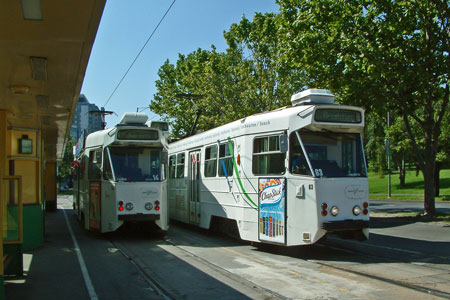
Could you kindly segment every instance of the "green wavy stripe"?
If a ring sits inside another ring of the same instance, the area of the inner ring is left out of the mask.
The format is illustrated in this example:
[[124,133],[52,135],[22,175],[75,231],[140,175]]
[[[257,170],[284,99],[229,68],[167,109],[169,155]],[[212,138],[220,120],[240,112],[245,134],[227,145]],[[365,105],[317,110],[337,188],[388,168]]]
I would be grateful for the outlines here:
[[240,178],[236,161],[234,156],[233,149],[230,136],[229,138],[228,136],[228,143],[229,151],[232,157],[233,162],[236,176],[238,180],[239,184],[244,195],[256,208],[257,206],[252,200],[245,190],[243,186],[242,182]]

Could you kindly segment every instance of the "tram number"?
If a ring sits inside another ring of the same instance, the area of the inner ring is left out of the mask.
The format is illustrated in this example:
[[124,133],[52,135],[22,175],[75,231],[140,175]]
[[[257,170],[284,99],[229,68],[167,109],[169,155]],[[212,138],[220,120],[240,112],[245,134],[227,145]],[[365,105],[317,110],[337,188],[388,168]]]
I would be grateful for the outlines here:
[[322,169],[315,169],[315,175],[318,177],[323,177],[323,173]]

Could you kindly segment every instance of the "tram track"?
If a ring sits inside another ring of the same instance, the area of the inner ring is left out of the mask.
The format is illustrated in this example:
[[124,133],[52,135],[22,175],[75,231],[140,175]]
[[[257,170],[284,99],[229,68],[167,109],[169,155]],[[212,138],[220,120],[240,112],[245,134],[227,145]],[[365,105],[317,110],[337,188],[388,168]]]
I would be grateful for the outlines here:
[[[201,269],[210,274],[218,273],[236,284],[230,284],[239,290],[238,286],[244,285],[261,296],[257,298],[272,299],[292,299],[269,287],[264,287],[253,280],[224,267],[212,260],[204,257],[196,249],[206,248],[227,250],[230,254],[234,254],[241,259],[251,260],[253,264],[258,264],[264,267],[276,268],[270,258],[263,254],[272,252],[265,249],[260,251],[261,255],[257,257],[238,249],[232,249],[211,239],[196,235],[184,234],[186,229],[182,229],[182,234],[177,238],[165,238],[158,242],[156,246],[166,251],[182,253],[181,256],[188,257],[190,262],[194,260],[199,264],[204,265]],[[347,273],[349,277],[356,276],[380,282],[426,295],[450,300],[450,293],[429,287],[424,287],[413,283],[395,279],[375,273],[352,269],[356,264],[348,265],[330,262],[314,258],[302,258],[299,253],[292,256],[292,252],[286,259],[294,258],[293,265],[297,258],[320,267],[325,274],[336,272],[342,274]],[[139,256],[140,251],[136,245],[128,245],[127,242],[111,240],[111,244],[120,251],[125,258],[132,263],[151,288],[164,299],[180,299],[176,292],[170,282],[162,282],[147,271],[153,267],[145,264]],[[364,257],[380,263],[399,263],[399,261],[385,257],[367,254],[362,251],[352,250],[334,245],[315,244],[324,250],[326,255],[331,252],[343,252],[356,257]],[[278,268],[280,272],[291,273],[299,279],[315,281],[319,283],[320,279],[314,278],[299,271],[298,266]],[[448,269],[422,264],[421,267],[448,272]],[[374,299],[356,294],[355,298]],[[351,295],[352,291],[341,288],[343,292]],[[333,284],[331,283],[320,282],[324,284]],[[361,261],[359,265],[364,265]]]
[[[425,294],[439,297],[445,299],[450,299],[450,293],[448,292],[428,287],[425,287],[407,282],[390,278],[386,276],[381,276],[374,274],[359,271],[329,263],[315,259],[307,259],[305,260],[324,267],[336,270],[342,272],[346,272],[355,275],[383,282]],[[316,246],[346,252],[355,255],[369,257],[376,259],[378,261],[393,263],[399,262],[396,260],[385,257],[365,254],[363,251],[357,251],[346,249],[348,248],[320,244],[316,244]],[[449,273],[449,269],[443,268],[425,264],[420,264],[421,267],[430,269],[436,271],[441,271],[444,273]],[[433,256],[434,259],[441,259],[448,261],[448,257]],[[253,260],[257,263],[262,263],[258,260]],[[207,243],[211,241],[203,240]],[[404,250],[407,252],[414,252],[412,251]],[[419,256],[415,255],[417,258],[421,258]],[[404,249],[396,249],[400,251]],[[412,254],[416,254],[419,252],[415,252]]]
[[[273,299],[286,300],[291,299],[276,292],[261,286],[227,270],[214,263],[203,258],[193,252],[186,249],[178,245],[169,239],[163,239],[164,242],[189,256],[202,264],[208,268],[218,273],[234,282],[237,285],[243,285],[260,295],[257,299]],[[135,267],[138,272],[156,294],[160,295],[163,299],[167,300],[180,299],[170,291],[174,288],[167,286],[162,282],[150,274],[146,269],[148,266],[143,265],[141,261],[135,258],[137,256],[129,249],[120,242],[113,240],[109,240],[112,246],[120,251],[121,254]]]
[[212,262],[207,260],[184,248],[179,246],[175,243],[170,240],[166,239],[165,241],[175,247],[179,250],[185,252],[204,264],[214,269],[219,272],[223,275],[232,280],[240,284],[244,284],[253,289],[257,290],[262,293],[270,295],[270,299],[279,299],[286,300],[290,299],[276,292],[269,289],[263,287],[251,281],[250,281],[243,277],[233,273]]
[[174,300],[176,299],[159,281],[146,271],[141,264],[134,259],[133,255],[129,254],[121,244],[117,241],[110,240],[110,242],[115,248],[119,250],[122,255],[134,266],[139,274],[146,282],[154,292],[160,296],[165,300]]
[[[336,270],[342,271],[361,276],[377,280],[388,283],[393,285],[400,286],[406,288],[429,295],[432,295],[440,297],[444,299],[450,299],[450,293],[435,289],[431,288],[428,288],[406,282],[392,279],[365,272],[363,272],[343,267],[317,260],[312,259],[308,261],[310,261],[325,267],[332,268]],[[367,257],[372,257],[378,260],[383,260],[387,262],[398,262],[394,260],[384,257],[371,255],[361,252],[354,251],[339,247],[327,245],[318,245],[319,247],[323,247],[347,252],[348,253],[360,255],[363,254]],[[433,267],[431,266],[421,265],[422,267],[429,268],[435,270],[437,269],[446,272],[450,271],[447,269]]]

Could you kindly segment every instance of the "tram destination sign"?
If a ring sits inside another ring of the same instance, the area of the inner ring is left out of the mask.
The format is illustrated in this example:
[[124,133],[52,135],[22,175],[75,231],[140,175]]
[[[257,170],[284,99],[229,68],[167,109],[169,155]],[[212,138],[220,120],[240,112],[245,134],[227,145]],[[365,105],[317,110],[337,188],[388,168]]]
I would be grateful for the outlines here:
[[342,123],[361,123],[362,119],[361,112],[355,110],[333,109],[317,109],[315,113],[315,121],[318,122]]
[[157,140],[158,138],[158,131],[154,130],[142,129],[122,129],[118,131],[117,135],[117,139],[120,140]]

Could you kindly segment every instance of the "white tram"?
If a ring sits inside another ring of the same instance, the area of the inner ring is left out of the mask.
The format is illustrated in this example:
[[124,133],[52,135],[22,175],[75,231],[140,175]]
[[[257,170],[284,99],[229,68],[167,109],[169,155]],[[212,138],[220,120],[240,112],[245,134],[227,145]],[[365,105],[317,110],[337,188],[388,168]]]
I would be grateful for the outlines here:
[[364,110],[357,107],[334,104],[334,95],[328,90],[310,89],[291,96],[292,107],[285,107],[269,112],[253,115],[208,131],[169,144],[169,172],[168,193],[170,218],[208,229],[216,225],[237,227],[240,238],[249,241],[278,244],[287,246],[311,244],[316,242],[328,233],[337,233],[343,237],[361,240],[369,238],[368,180],[362,140],[364,121]]
[[154,222],[161,230],[167,230],[169,220],[167,198],[167,138],[168,128],[167,123],[155,122],[146,123],[148,117],[143,113],[125,113],[119,124],[112,128],[96,132],[88,135],[80,152],[76,157],[74,180],[74,207],[85,229],[103,232],[115,231],[125,222],[147,222],[150,228]]

